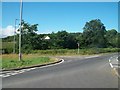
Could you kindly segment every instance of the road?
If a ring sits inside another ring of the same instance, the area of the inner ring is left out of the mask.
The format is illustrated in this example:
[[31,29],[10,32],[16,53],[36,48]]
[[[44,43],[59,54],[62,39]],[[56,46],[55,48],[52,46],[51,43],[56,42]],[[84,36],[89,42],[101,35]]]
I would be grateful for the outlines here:
[[60,64],[43,68],[37,68],[37,69],[26,72],[12,76],[4,78],[3,79],[3,88],[118,88],[118,78],[115,74],[113,70],[111,68],[109,64],[109,58],[113,56],[115,54],[105,54],[107,55],[102,55],[94,57],[83,58],[79,56],[67,57],[58,57],[64,59],[64,62]]

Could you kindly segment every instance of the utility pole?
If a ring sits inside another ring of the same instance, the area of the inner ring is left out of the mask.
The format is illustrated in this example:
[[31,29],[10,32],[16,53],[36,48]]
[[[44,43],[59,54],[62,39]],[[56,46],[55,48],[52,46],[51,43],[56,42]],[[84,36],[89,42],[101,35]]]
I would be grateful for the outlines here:
[[22,0],[20,0],[20,27],[19,40],[19,61],[23,60],[22,59],[21,48],[21,36],[22,24],[22,11],[23,5],[22,4]]
[[15,41],[16,29],[16,21],[19,19],[15,19],[15,25],[14,36],[14,40],[13,51],[14,55],[15,54],[16,42]]

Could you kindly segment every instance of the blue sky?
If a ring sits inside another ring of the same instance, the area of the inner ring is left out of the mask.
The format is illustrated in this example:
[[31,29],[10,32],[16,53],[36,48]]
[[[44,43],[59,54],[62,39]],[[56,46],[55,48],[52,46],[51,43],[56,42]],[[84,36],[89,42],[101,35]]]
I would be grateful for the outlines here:
[[[39,24],[38,29],[40,34],[41,33],[48,33],[55,32],[63,30],[65,30],[69,32],[82,32],[83,30],[82,28],[84,27],[85,23],[93,19],[100,19],[104,24],[106,27],[106,29],[114,29],[118,30],[118,3],[116,2],[73,2],[75,3],[71,2],[24,2],[23,5],[23,19],[31,24]],[[2,28],[4,28],[3,30],[9,26],[11,26],[13,29],[14,27],[14,22],[16,18],[19,19],[19,9],[20,3],[18,2],[3,2],[2,5]]]

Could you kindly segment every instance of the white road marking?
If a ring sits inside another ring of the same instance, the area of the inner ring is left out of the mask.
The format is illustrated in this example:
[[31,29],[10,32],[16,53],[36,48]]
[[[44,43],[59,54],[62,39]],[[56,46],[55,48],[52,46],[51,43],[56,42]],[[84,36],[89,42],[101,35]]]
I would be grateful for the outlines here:
[[116,57],[117,62],[118,61],[118,57]]
[[89,56],[84,58],[90,58],[99,57],[101,55],[96,55],[94,56]]
[[19,73],[13,73],[10,75],[15,75]]
[[110,63],[111,68],[113,68],[113,65]]
[[3,73],[4,72],[0,72],[0,77],[4,77],[2,78],[8,77],[14,75],[15,75],[26,72],[32,70],[39,68],[43,68],[56,65],[63,63],[64,61],[65,60],[61,59],[62,61],[58,63],[44,66],[32,68],[19,70],[17,71],[6,71]]
[[112,68],[118,67],[116,65],[112,64],[113,62],[113,60],[117,60],[118,57],[114,56],[112,57],[110,57],[109,62],[109,63],[111,67]]
[[4,77],[9,77],[11,75],[3,75],[5,76],[1,76]]
[[45,66],[39,67],[37,68],[43,68],[53,66],[58,65],[64,62],[63,58],[62,60],[61,58],[62,61],[58,63]]
[[[120,68],[120,66],[113,63],[112,65],[112,60],[116,60],[117,61],[115,62],[119,62],[118,57],[120,56],[115,57],[117,56],[114,56],[110,58],[109,61],[109,65],[110,63],[111,69],[112,67],[118,77],[120,78],[120,76],[117,70],[117,68]],[[117,63],[117,64],[118,64],[119,63]]]

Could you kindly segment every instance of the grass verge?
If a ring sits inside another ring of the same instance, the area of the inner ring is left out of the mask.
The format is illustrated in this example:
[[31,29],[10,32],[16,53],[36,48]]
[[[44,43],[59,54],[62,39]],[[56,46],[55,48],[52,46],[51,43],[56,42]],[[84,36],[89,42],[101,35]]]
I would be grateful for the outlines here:
[[19,62],[18,58],[18,54],[5,54],[3,55],[2,56],[2,70],[11,69],[17,68],[21,68],[30,66],[39,65],[51,63],[57,61],[57,60],[52,58],[46,57],[42,57],[34,54],[30,54],[26,55],[24,54],[21,62],[20,60]]
[[92,55],[97,54],[108,53],[112,53],[120,51],[120,49],[118,48],[89,48],[85,49],[79,49],[79,53],[78,54],[78,49],[61,49],[47,50],[34,50],[30,52],[32,53],[42,55]]

